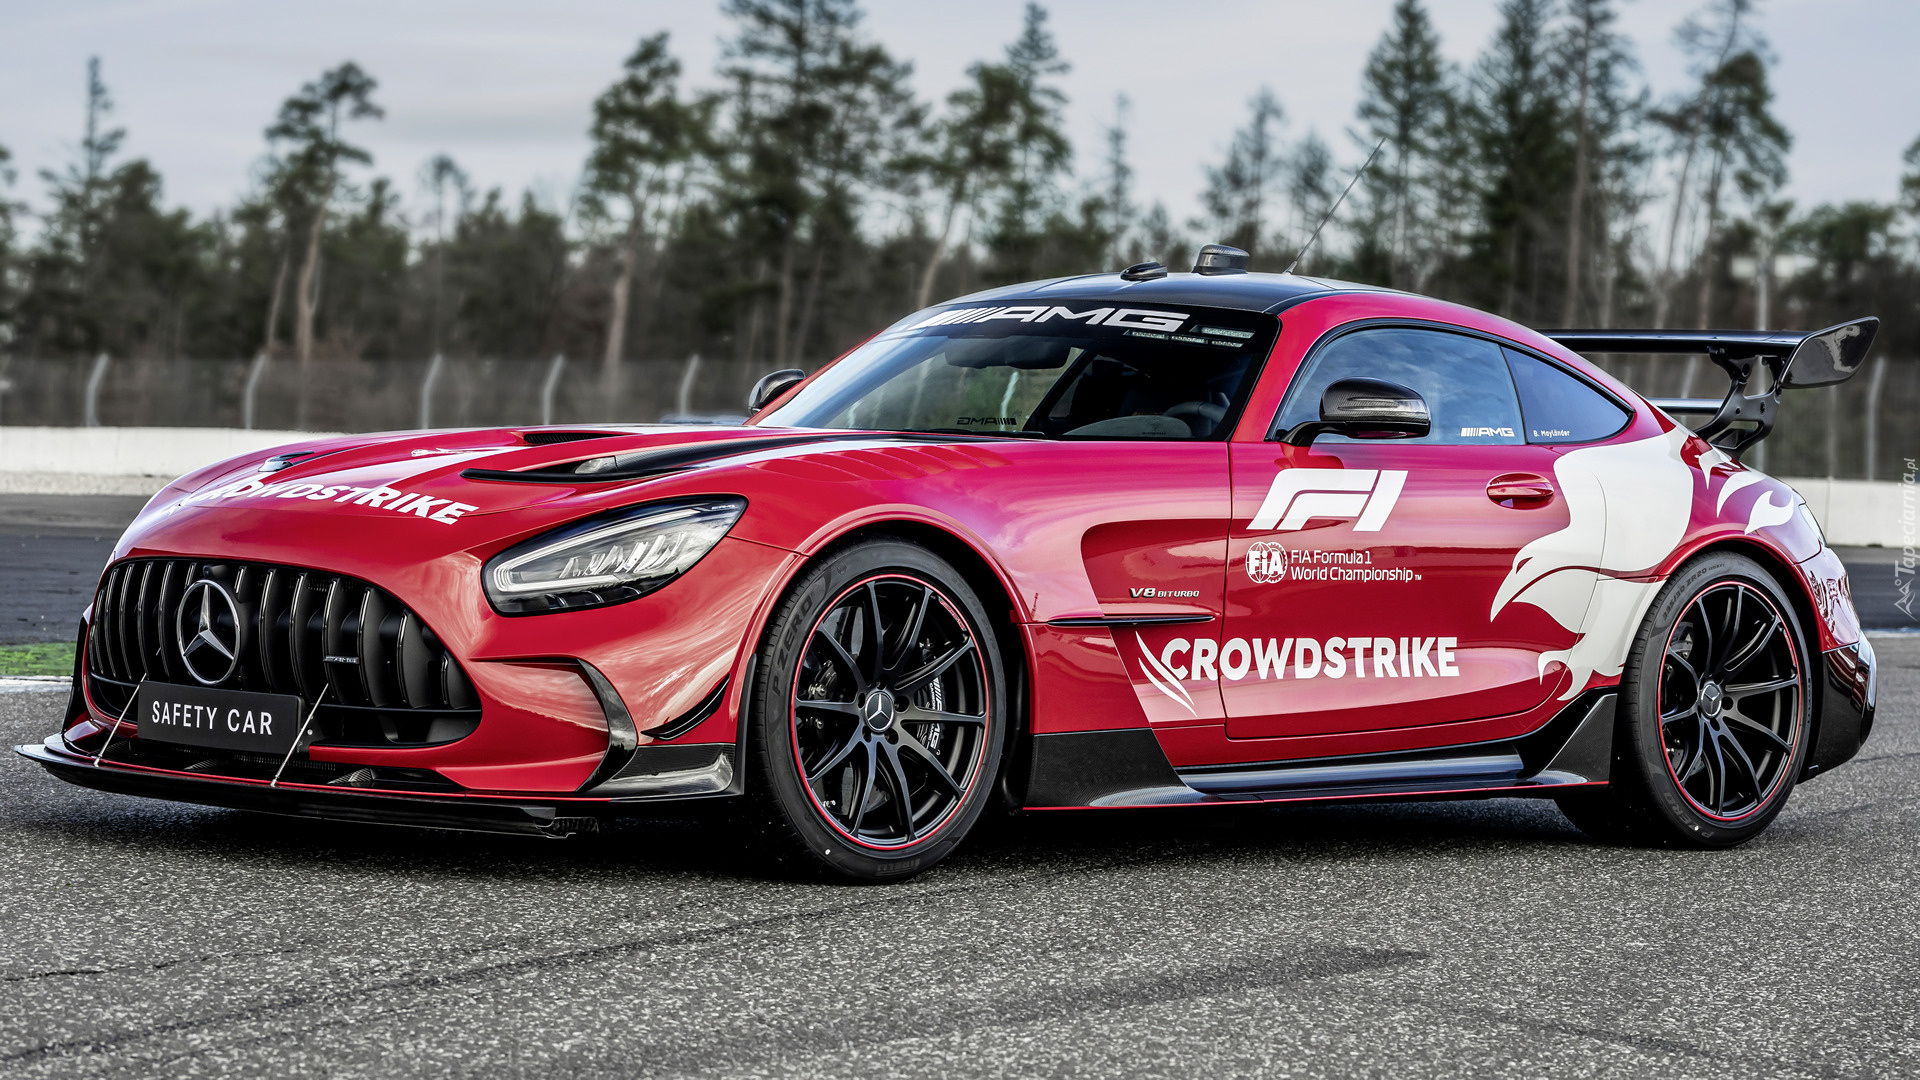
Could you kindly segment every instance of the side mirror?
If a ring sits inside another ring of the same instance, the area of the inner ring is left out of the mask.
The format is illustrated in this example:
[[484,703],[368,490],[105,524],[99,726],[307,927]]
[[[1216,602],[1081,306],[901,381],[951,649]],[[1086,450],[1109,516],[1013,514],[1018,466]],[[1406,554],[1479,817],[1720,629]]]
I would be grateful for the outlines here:
[[1370,378],[1349,378],[1336,381],[1327,387],[1321,398],[1319,420],[1298,424],[1282,435],[1282,441],[1295,445],[1310,445],[1317,436],[1330,433],[1357,439],[1414,438],[1427,436],[1431,429],[1430,413],[1424,399],[1415,391],[1402,385]]
[[1852,377],[1865,359],[1874,339],[1879,321],[1875,318],[1865,318],[1832,327],[1809,336],[1796,347],[1786,365],[1783,386],[1787,388],[1810,388],[1838,384]]
[[747,406],[750,413],[759,411],[786,391],[807,377],[805,371],[798,369],[783,369],[769,373],[756,382],[747,398]]

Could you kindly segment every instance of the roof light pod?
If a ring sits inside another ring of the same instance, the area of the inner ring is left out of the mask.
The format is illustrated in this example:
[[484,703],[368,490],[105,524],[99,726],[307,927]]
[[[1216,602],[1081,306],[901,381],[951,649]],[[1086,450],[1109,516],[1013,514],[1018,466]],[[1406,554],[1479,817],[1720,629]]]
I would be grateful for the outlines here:
[[1243,274],[1248,272],[1249,254],[1244,250],[1225,245],[1209,244],[1201,248],[1193,268],[1193,273],[1205,275]]

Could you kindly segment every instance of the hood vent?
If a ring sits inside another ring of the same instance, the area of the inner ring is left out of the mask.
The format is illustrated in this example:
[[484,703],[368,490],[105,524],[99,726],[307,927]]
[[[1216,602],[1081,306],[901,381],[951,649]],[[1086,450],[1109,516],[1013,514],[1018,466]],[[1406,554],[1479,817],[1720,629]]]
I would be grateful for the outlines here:
[[729,437],[593,458],[558,465],[518,471],[469,468],[460,474],[470,480],[523,483],[570,484],[628,481],[678,472],[694,466],[734,456],[804,444],[849,441],[934,442],[977,441],[966,436],[882,432],[824,431],[808,433],[762,437]]
[[538,446],[557,444],[608,437],[622,433],[601,431],[565,431],[537,430],[521,432],[520,437],[525,444]]

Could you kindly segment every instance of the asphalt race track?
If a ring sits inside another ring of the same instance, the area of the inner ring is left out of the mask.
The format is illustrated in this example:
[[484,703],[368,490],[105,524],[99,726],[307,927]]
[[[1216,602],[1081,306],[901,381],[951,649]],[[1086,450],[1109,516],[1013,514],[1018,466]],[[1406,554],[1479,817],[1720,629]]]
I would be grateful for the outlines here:
[[139,497],[0,494],[0,645],[74,640],[79,614],[91,600],[91,594],[121,532],[147,501]]
[[[1007,823],[929,874],[895,887],[797,884],[765,875],[717,823],[689,817],[636,823],[562,842],[308,822],[151,802],[68,787],[19,758],[0,769],[0,1076],[668,1076],[1251,1075],[1912,1076],[1920,1063],[1920,635],[1880,635],[1882,714],[1873,740],[1857,761],[1799,790],[1769,833],[1740,850],[1706,853],[1615,849],[1587,842],[1549,804],[1514,801],[1146,812],[1068,812]],[[64,691],[0,692],[0,738],[37,739],[55,726]]]
[[[72,788],[9,754],[0,771],[0,1076],[437,1076],[1482,1075],[1916,1075],[1920,1061],[1920,634],[1881,634],[1881,720],[1860,759],[1800,790],[1771,831],[1743,849],[1715,854],[1615,849],[1587,842],[1547,803],[1517,801],[1050,814],[1000,824],[935,871],[902,885],[864,888],[791,882],[767,873],[712,814],[683,812],[561,842],[317,823],[154,802]],[[136,498],[0,495],[0,642],[64,640]],[[66,690],[0,681],[0,740],[36,741],[55,728]],[[1869,623],[1912,625],[1892,604],[1894,552],[1847,553]]]

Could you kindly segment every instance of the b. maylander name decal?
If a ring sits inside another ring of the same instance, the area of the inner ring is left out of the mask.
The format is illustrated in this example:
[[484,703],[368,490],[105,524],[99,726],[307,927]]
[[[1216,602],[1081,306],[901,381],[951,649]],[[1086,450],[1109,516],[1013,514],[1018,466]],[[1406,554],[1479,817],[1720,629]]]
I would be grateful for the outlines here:
[[1457,677],[1460,673],[1455,656],[1458,637],[1334,637],[1322,641],[1311,638],[1230,639],[1223,645],[1211,638],[1172,638],[1157,656],[1135,632],[1142,661],[1142,674],[1155,688],[1193,713],[1193,702],[1182,683],[1192,680],[1237,682],[1252,677],[1262,680],[1304,679]]
[[435,522],[452,524],[467,512],[479,509],[475,505],[433,498],[380,485],[365,487],[292,482],[268,483],[254,477],[192,496],[184,501],[193,503],[229,499],[297,499],[348,504],[413,515]]
[[1397,501],[1408,474],[1403,470],[1319,468],[1285,468],[1276,475],[1266,496],[1250,523],[1250,531],[1294,531],[1304,528],[1313,518],[1353,518],[1353,532],[1380,531]]

